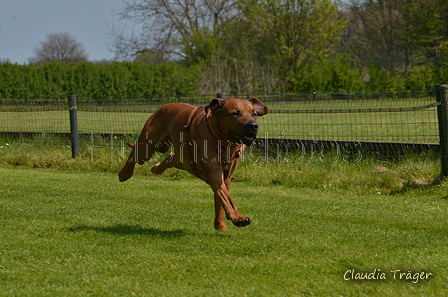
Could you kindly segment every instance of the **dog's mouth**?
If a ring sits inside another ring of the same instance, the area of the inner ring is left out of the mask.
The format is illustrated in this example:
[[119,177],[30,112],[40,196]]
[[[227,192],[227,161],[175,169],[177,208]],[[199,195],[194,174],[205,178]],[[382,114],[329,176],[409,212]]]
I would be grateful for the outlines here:
[[254,143],[256,139],[256,134],[250,134],[242,136],[235,134],[231,134],[231,140],[237,143],[242,143],[248,146],[252,145]]

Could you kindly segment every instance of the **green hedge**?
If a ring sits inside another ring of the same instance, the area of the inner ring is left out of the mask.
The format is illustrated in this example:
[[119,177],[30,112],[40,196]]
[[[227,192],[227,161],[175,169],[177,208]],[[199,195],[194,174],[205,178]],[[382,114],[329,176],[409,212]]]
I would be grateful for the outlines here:
[[448,82],[448,63],[444,63],[438,67],[431,67],[424,65],[415,66],[406,74],[392,73],[373,64],[365,64],[353,55],[347,54],[339,54],[333,57],[319,59],[309,64],[295,77],[290,77],[289,82],[293,92],[309,92],[316,91],[321,92],[368,91],[419,90],[423,90],[432,89],[435,85]]
[[61,63],[56,61],[38,66],[34,65],[21,65],[8,63],[0,64],[0,98],[19,97],[26,97],[63,96],[70,94],[89,97],[100,96],[141,96],[196,93],[200,71],[199,67],[184,67],[174,63],[156,64],[146,64],[138,62],[113,63],[109,65],[104,65],[87,62],[82,63],[78,65]]
[[[201,74],[201,66],[195,66],[186,67],[175,63],[147,64],[140,62],[119,62],[106,65],[88,62],[82,63],[78,65],[62,63],[56,61],[41,65],[22,65],[7,63],[0,64],[0,98],[48,97],[59,98],[64,97],[68,94],[75,94],[81,97],[143,97],[148,96],[202,94],[200,79],[209,79]],[[306,66],[298,75],[288,77],[288,82],[279,81],[272,91],[277,91],[287,93],[310,93],[314,91],[323,92],[365,91],[427,89],[431,89],[435,85],[448,82],[448,62],[436,68],[425,66],[416,67],[407,74],[392,74],[375,65],[366,65],[352,55],[346,54],[340,54],[333,57],[326,57],[315,61]],[[236,90],[215,90],[235,94]],[[262,92],[262,89],[254,89],[250,92]],[[232,73],[227,73],[232,81]]]

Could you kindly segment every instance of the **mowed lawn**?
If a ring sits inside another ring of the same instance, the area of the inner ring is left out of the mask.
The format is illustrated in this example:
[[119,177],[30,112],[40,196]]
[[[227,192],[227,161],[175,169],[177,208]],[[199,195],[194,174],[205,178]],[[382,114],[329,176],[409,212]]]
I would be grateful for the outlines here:
[[[447,222],[448,200],[444,199],[443,186],[420,190],[413,190],[393,195],[368,194],[360,195],[349,191],[325,189],[318,190],[240,182],[234,182],[231,191],[241,212],[253,219],[253,224],[245,228],[230,227],[230,232],[222,233],[213,230],[213,197],[208,185],[196,179],[183,177],[163,177],[136,175],[125,183],[119,183],[115,174],[24,168],[3,165],[0,170],[0,296],[446,296],[448,292],[448,229]],[[355,280],[357,273],[371,274],[378,279],[383,272],[385,279]],[[417,278],[422,271],[425,279]]]

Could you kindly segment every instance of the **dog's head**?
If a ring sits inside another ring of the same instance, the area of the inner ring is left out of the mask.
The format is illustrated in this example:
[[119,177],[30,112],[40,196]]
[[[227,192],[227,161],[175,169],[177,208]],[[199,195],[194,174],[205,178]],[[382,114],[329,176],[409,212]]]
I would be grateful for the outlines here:
[[206,108],[206,112],[211,111],[213,117],[215,117],[221,128],[221,131],[228,140],[237,143],[242,143],[246,145],[251,145],[256,138],[258,131],[257,117],[268,114],[269,110],[259,99],[254,97],[248,100],[231,98],[227,99],[213,99]]

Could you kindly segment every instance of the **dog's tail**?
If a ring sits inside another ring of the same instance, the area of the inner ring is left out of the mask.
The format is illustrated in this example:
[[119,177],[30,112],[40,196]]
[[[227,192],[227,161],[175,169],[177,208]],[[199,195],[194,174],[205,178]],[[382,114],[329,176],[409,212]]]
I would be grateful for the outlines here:
[[129,147],[134,148],[135,144],[133,143],[126,143]]

